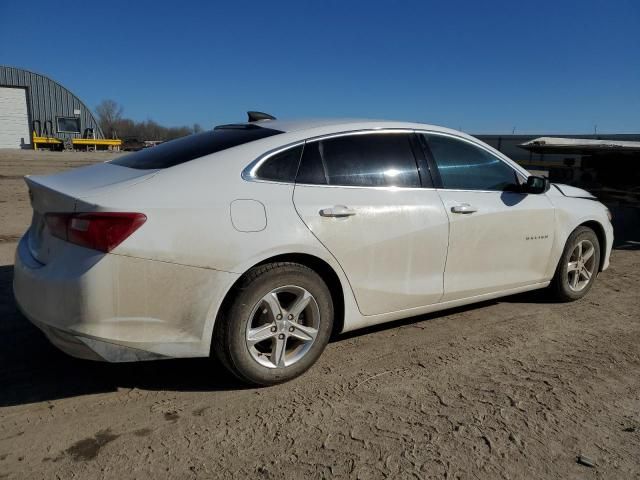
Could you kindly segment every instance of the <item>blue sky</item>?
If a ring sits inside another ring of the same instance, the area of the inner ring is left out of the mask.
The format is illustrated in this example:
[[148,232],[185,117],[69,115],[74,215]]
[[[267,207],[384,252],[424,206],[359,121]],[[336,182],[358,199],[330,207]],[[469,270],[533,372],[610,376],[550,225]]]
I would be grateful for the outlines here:
[[282,118],[342,116],[412,120],[444,125],[474,133],[539,133],[592,133],[596,123],[599,132],[640,132],[640,4],[639,0],[521,1],[271,1],[214,2],[166,1],[52,2],[5,0],[0,3],[0,64],[23,67],[52,77],[82,98],[92,108],[107,97],[124,105],[126,116],[139,120],[150,118],[170,126],[198,123],[205,127],[244,119],[246,109],[264,110]]

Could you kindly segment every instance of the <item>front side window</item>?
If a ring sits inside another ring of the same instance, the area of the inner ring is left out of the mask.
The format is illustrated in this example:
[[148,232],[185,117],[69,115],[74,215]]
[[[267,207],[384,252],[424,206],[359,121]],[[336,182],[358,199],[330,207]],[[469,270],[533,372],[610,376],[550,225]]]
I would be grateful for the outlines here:
[[273,181],[286,182],[294,182],[303,147],[304,146],[300,145],[278,153],[268,158],[258,169],[255,176],[260,179]]
[[375,187],[395,186],[402,187],[420,187],[420,180],[408,133],[375,133],[350,135],[309,142],[305,145],[296,182],[306,184]]
[[446,136],[424,134],[425,138],[436,163],[441,179],[443,188],[450,189],[475,190],[502,191],[519,183],[514,169],[500,159],[488,152],[467,142]]

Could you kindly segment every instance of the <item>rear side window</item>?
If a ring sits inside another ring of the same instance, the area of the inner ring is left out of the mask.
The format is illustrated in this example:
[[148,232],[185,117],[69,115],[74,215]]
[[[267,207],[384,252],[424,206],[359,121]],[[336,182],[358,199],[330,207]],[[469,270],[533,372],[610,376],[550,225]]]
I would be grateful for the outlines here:
[[256,173],[256,178],[267,180],[294,183],[301,154],[304,146],[300,145],[278,153],[268,158],[259,168]]
[[518,183],[517,177],[514,169],[500,159],[483,149],[475,146],[467,142],[449,137],[437,135],[423,135],[426,139],[437,166],[441,179],[443,188],[449,189],[501,191]]
[[420,187],[420,180],[408,133],[379,133],[351,135],[310,142],[305,145],[296,182],[307,184],[374,187],[388,186],[411,187]]
[[281,133],[281,131],[250,125],[232,125],[184,137],[130,154],[111,161],[113,164],[136,169],[164,169],[193,160],[200,157]]

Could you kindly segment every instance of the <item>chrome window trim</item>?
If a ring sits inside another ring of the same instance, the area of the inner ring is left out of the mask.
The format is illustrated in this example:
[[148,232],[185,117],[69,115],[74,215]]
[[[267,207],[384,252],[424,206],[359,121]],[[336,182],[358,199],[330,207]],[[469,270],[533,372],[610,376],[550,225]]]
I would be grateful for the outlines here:
[[437,188],[436,190],[440,191],[455,192],[462,192],[485,193],[498,193],[500,194],[509,193],[522,194],[518,192],[513,192],[502,190],[483,190],[461,189],[438,188]]
[[[413,133],[414,129],[404,128],[376,128],[374,129],[363,129],[339,132],[335,132],[330,134],[319,135],[287,144],[268,151],[261,155],[244,168],[241,174],[242,179],[246,181],[270,183],[289,184],[295,184],[295,182],[286,182],[266,179],[262,179],[256,175],[257,171],[263,163],[271,157],[288,149],[311,142],[345,136],[379,133],[393,134],[396,133]],[[358,187],[361,188],[372,188],[370,187]],[[414,187],[405,187],[409,189]]]
[[[423,133],[432,135],[436,135],[448,137],[458,140],[460,140],[485,151],[495,158],[508,166],[518,174],[523,175],[525,180],[530,174],[522,167],[512,160],[507,157],[503,154],[487,145],[453,134],[443,132],[428,130],[420,130],[416,129],[414,133]],[[474,192],[504,192],[499,190],[483,190],[461,189],[449,189],[444,187],[439,190]]]
[[432,191],[438,190],[433,187],[410,187],[388,186],[367,186],[345,185],[337,185],[315,184],[298,183],[292,184],[289,183],[289,185],[295,185],[295,187],[308,187],[331,188],[339,188],[346,189],[344,188],[355,189],[363,189],[386,190],[392,191],[407,190]]
[[351,130],[320,135],[289,143],[270,150],[259,156],[245,167],[241,173],[241,178],[246,181],[251,182],[292,185],[326,187],[337,188],[350,188],[420,190],[440,190],[466,192],[482,192],[487,193],[504,192],[499,190],[487,190],[453,189],[429,187],[396,187],[392,186],[382,187],[344,185],[327,185],[309,184],[263,179],[256,175],[257,171],[263,163],[273,156],[289,149],[311,142],[346,136],[379,133],[389,134],[406,133],[427,134],[445,136],[468,143],[487,152],[511,168],[526,179],[529,175],[524,168],[516,164],[499,152],[495,151],[480,143],[451,133],[427,129],[405,128],[391,128],[382,127],[378,128]]
[[300,140],[270,150],[259,156],[243,169],[241,173],[241,178],[246,181],[251,181],[268,183],[291,184],[296,182],[288,182],[258,178],[256,174],[261,165],[271,157],[284,151],[305,144],[305,140]]

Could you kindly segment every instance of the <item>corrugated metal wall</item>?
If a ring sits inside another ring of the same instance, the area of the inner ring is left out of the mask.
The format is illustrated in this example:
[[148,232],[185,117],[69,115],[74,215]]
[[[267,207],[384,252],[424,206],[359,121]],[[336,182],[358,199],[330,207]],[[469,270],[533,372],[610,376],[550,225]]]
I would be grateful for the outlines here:
[[[93,128],[97,138],[105,138],[92,113],[81,100],[60,84],[42,75],[18,68],[0,65],[0,86],[23,87],[27,88],[27,100],[29,111],[29,122],[39,120],[44,130],[46,121],[50,121],[54,129],[49,134],[64,140],[82,136],[81,134],[63,133],[57,132],[56,117],[80,117],[81,133],[86,128]],[[34,128],[29,124],[29,132]]]

